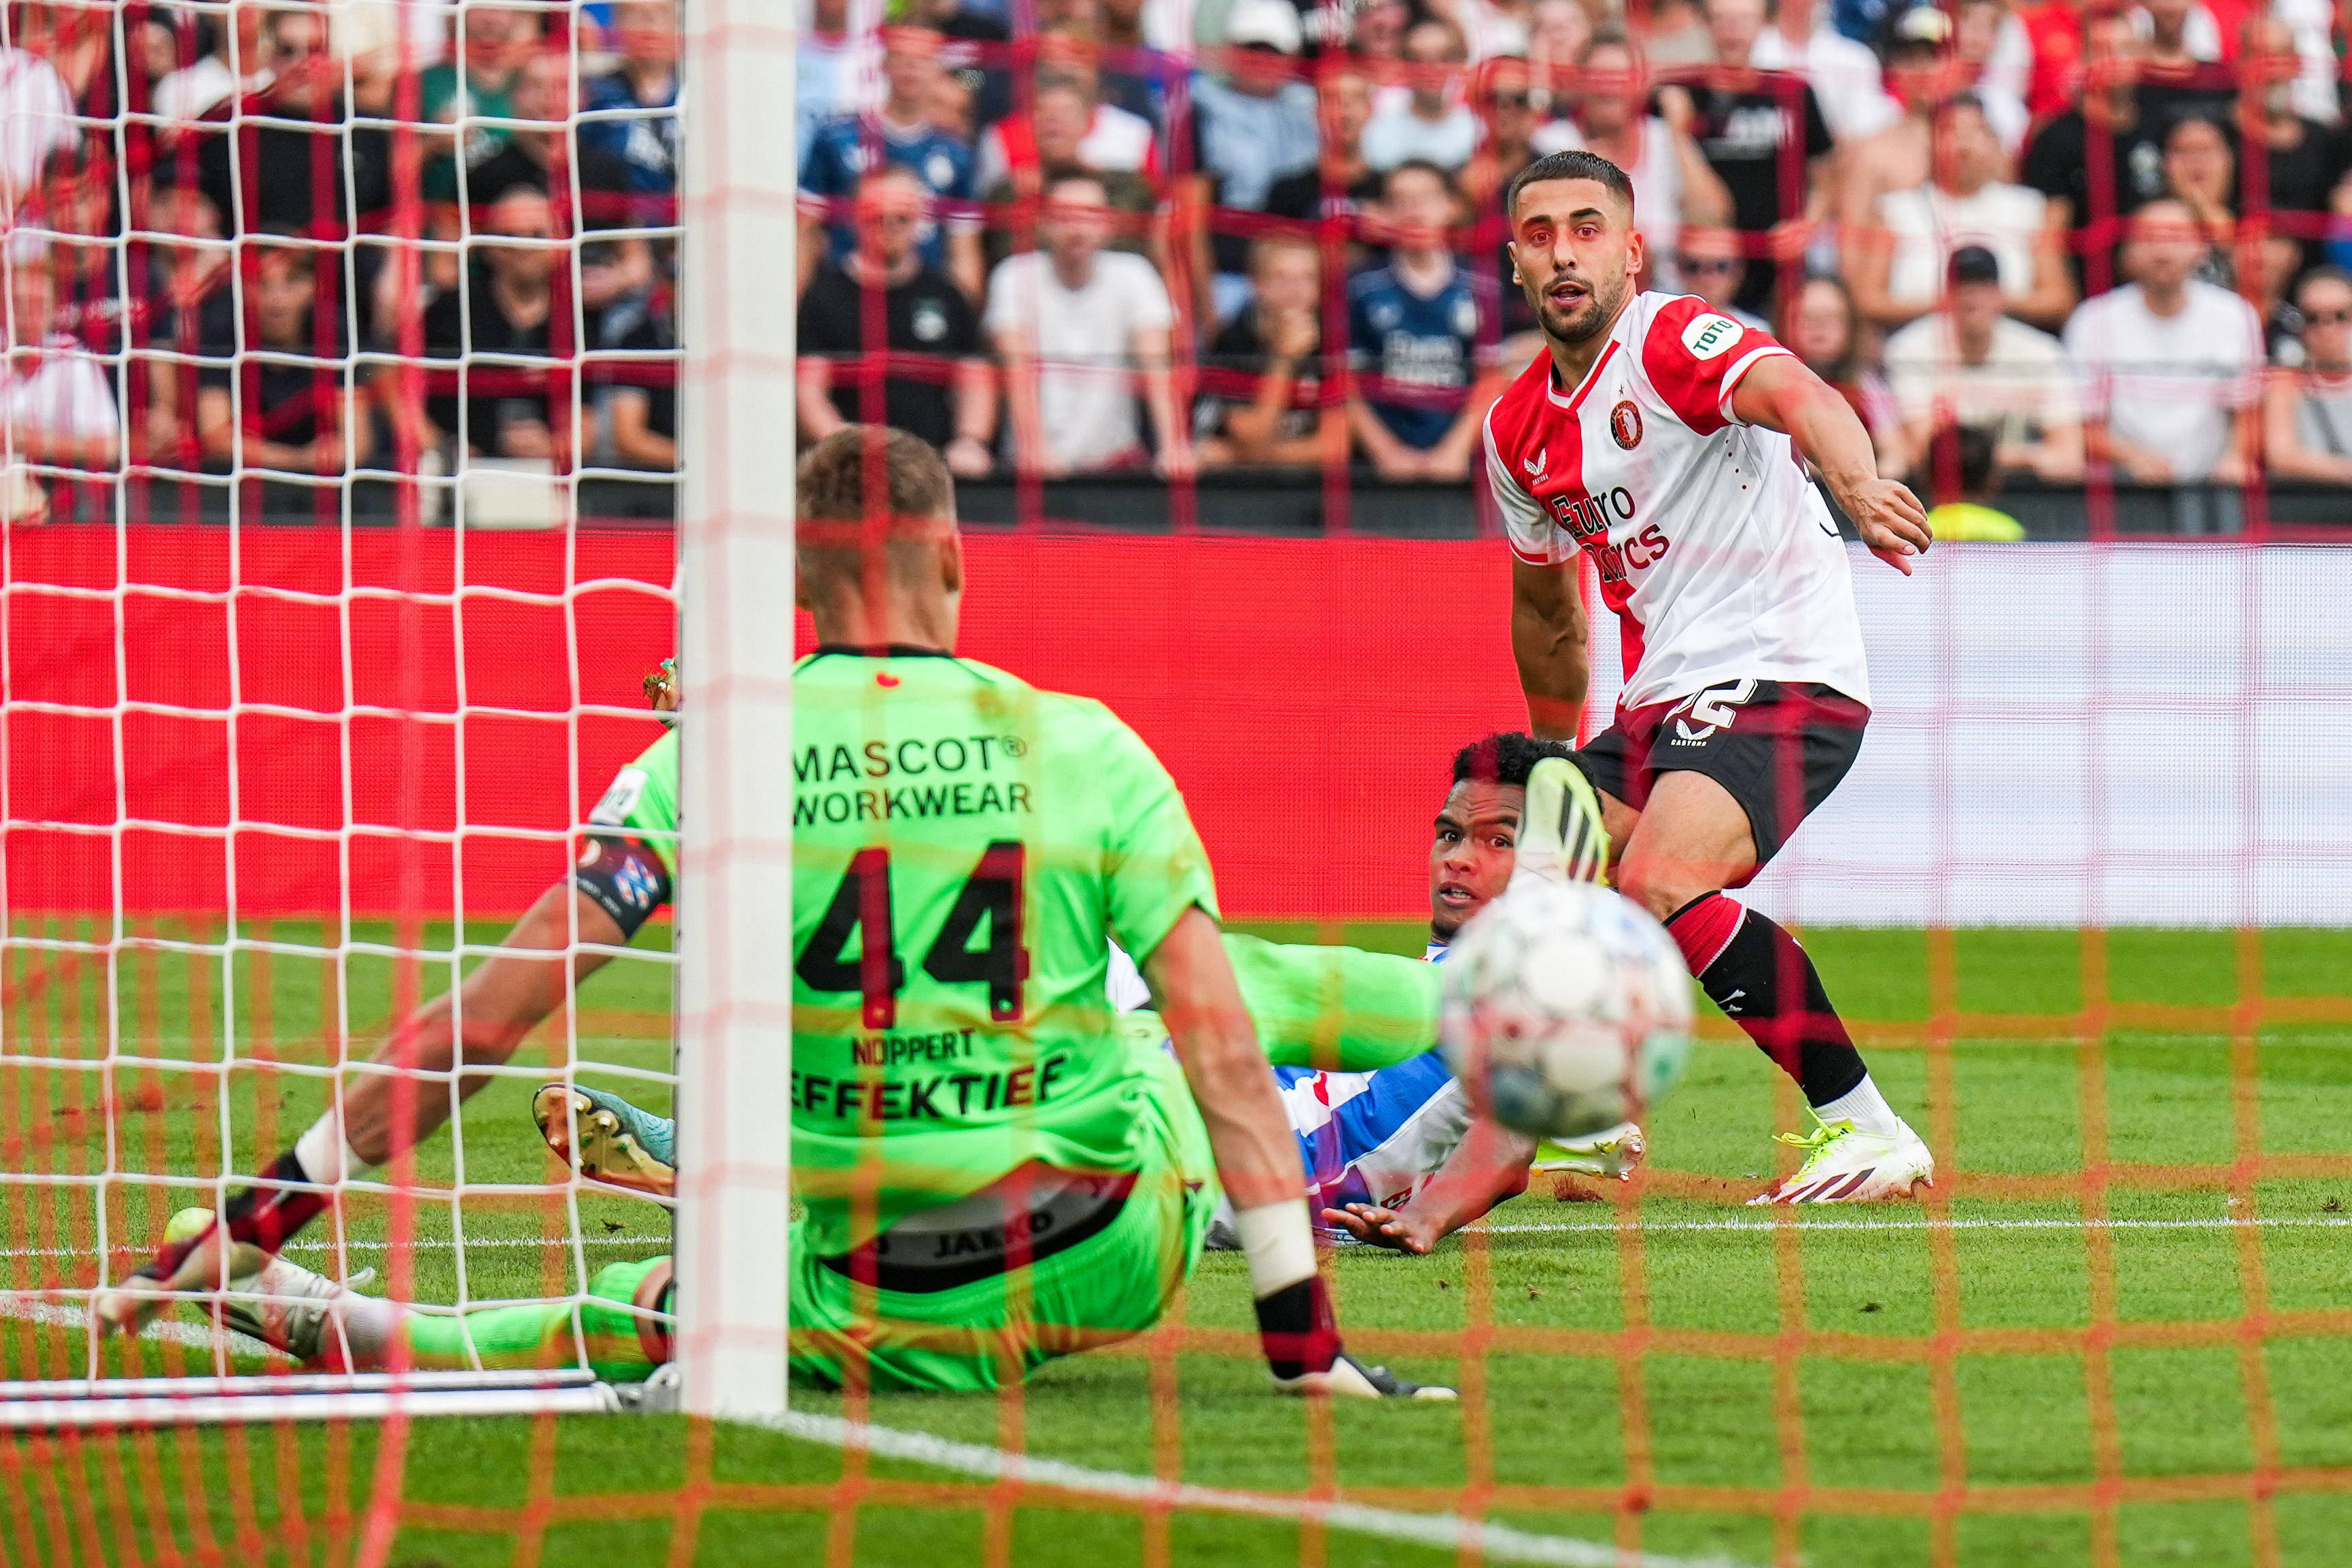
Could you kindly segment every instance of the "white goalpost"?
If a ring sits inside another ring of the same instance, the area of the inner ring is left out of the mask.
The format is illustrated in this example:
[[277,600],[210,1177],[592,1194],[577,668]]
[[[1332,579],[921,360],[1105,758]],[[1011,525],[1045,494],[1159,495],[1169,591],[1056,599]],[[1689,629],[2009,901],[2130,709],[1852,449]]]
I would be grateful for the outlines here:
[[[229,217],[225,236],[193,235],[131,176],[131,138],[298,126],[292,112],[237,102],[205,132],[135,108],[77,127],[92,148],[110,141],[119,222],[106,234],[50,233],[51,210],[19,209],[0,240],[9,272],[79,245],[102,248],[118,284],[173,247],[215,254],[237,347],[134,336],[85,350],[128,422],[164,378],[226,378],[236,444],[226,463],[128,441],[104,473],[25,459],[11,423],[0,489],[0,1430],[666,1408],[732,1420],[772,1419],[785,1411],[792,1026],[791,801],[796,170],[793,17],[769,0],[680,0],[676,212],[596,222],[574,157],[551,232],[517,232],[467,200],[461,152],[455,234],[354,223],[341,241],[287,240]],[[612,980],[591,977],[511,1061],[407,1076],[454,1113],[407,1161],[347,1175],[285,1256],[338,1279],[375,1264],[416,1310],[457,1317],[521,1301],[572,1306],[570,1369],[504,1367],[468,1342],[470,1371],[298,1372],[201,1314],[202,1294],[166,1304],[133,1346],[93,1333],[95,1301],[162,1242],[165,1219],[188,1206],[224,1210],[362,1070],[401,1010],[498,950],[526,850],[549,872],[574,852],[615,767],[660,731],[614,695],[618,665],[675,653],[682,683],[671,952],[608,949],[640,997],[667,990],[666,1019],[583,1023]],[[556,116],[408,110],[413,92],[362,101],[363,44],[415,39],[425,11],[453,18],[457,52],[477,0],[315,8],[352,108],[320,135],[355,211],[360,139],[529,135],[650,120],[668,108],[583,108],[579,0],[540,0],[548,57],[568,52],[571,106]],[[613,1087],[675,1085],[677,1193],[667,1207],[549,1171],[530,1119],[456,1110],[462,1075],[514,1091],[593,1075]],[[614,544],[581,528],[585,486],[647,482],[596,437],[604,387],[656,361],[676,364],[677,524]],[[456,403],[455,444],[350,446],[340,472],[285,470],[257,455],[268,374],[299,370],[361,410],[374,389],[393,426],[438,396]],[[467,345],[437,361],[415,319],[436,290],[472,310],[498,248],[552,253],[573,320],[541,356]],[[673,1361],[641,1390],[598,1382],[582,1315],[598,1264],[673,1252]],[[675,246],[676,348],[597,340],[587,330],[588,246]],[[297,250],[354,316],[393,298],[407,335],[289,347],[251,339],[257,279]],[[476,422],[520,387],[579,437],[575,456],[534,462],[484,452]],[[321,776],[319,821],[271,804],[272,737]],[[263,531],[263,486],[326,499],[307,533]],[[315,915],[293,894],[270,906],[277,854],[317,856]],[[482,627],[530,619],[541,695],[496,660],[524,660]],[[471,814],[505,769],[530,771],[530,805]],[[173,753],[159,786],[142,749],[169,726],[203,738]],[[198,0],[178,22],[236,28],[250,9]],[[630,633],[591,671],[583,649],[617,612]],[[47,665],[24,656],[59,626],[85,641]],[[482,854],[507,854],[495,893],[472,882]],[[275,11],[226,51],[272,47]],[[118,57],[134,47],[130,9],[109,16]],[[144,510],[165,489],[201,498],[167,516]],[[254,652],[255,624],[307,627]],[[383,887],[424,888],[386,919]],[[51,500],[44,517],[16,507],[25,487]],[[371,245],[389,258],[373,282],[359,258]],[[271,1015],[316,1008],[316,1029]],[[398,499],[362,517],[362,492]]]
[[697,1415],[755,1420],[784,1411],[793,982],[791,824],[795,276],[794,52],[790,16],[770,0],[698,0],[688,27],[688,89],[698,131],[687,139],[682,214],[683,339],[688,345],[681,428],[689,440],[679,522],[683,674],[678,1120],[680,1142],[676,1352],[685,1409]]

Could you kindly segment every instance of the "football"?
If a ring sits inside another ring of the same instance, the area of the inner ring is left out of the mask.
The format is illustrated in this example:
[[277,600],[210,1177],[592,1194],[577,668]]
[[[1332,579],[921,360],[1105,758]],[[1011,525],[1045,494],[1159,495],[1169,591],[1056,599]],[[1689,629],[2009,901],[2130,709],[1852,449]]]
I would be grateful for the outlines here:
[[1520,881],[1471,919],[1444,959],[1442,1046],[1471,1098],[1505,1125],[1538,1137],[1582,1137],[1643,1115],[1681,1076],[1690,1050],[1691,980],[1677,947],[1661,925],[1631,900],[1593,883]]

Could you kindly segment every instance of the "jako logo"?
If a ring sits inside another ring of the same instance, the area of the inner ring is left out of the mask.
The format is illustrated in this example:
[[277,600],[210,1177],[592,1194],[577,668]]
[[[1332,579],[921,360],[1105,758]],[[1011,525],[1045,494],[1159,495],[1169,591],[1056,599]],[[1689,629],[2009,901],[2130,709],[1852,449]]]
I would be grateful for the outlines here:
[[1682,343],[1697,360],[1706,361],[1727,351],[1740,337],[1743,329],[1738,322],[1725,316],[1709,313],[1695,317],[1683,331]]

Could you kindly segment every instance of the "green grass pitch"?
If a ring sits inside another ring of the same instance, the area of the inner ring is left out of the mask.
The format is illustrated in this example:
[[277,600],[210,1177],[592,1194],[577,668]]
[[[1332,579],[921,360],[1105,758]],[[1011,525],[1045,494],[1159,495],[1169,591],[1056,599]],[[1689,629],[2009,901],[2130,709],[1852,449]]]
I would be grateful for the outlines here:
[[[1047,1368],[1017,1402],[886,1396],[870,1407],[877,1424],[1123,1473],[1262,1493],[1324,1492],[1408,1513],[1472,1512],[1541,1535],[1747,1563],[2334,1565],[2352,1548],[2352,933],[1820,932],[1808,939],[1890,1098],[1937,1145],[1944,1186],[1936,1203],[1823,1211],[1781,1224],[1736,1205],[1772,1173],[1795,1097],[1749,1045],[1716,1030],[1652,1127],[1653,1176],[1635,1205],[1558,1202],[1545,1182],[1426,1260],[1353,1249],[1335,1259],[1342,1317],[1368,1357],[1475,1395],[1459,1406],[1312,1411],[1264,1391],[1239,1260],[1212,1254],[1187,1293],[1182,1329]],[[417,1422],[397,1436],[370,1426],[0,1438],[0,1564],[349,1562],[381,1470],[401,1500],[394,1564],[1450,1564],[1460,1553],[1354,1530],[1108,1501],[738,1429],[698,1436],[672,1417]],[[0,1007],[0,1170],[94,1171],[107,1160],[100,1075],[110,983],[122,1051],[161,1062],[117,1067],[116,1167],[207,1179],[223,1167],[219,1061],[317,1063],[336,1015],[371,1039],[399,995],[389,960],[270,956],[65,962],[13,948]],[[563,1214],[542,1195],[489,1193],[418,1209],[417,1296],[478,1301],[572,1289]],[[87,1282],[92,1199],[73,1188],[0,1186],[0,1288]],[[526,1113],[530,1088],[566,1048],[551,1028],[467,1109],[461,1155],[468,1185],[531,1186],[551,1174]],[[582,1060],[645,1071],[667,1065],[667,969],[647,957],[591,981],[576,1022]],[[317,1081],[242,1064],[230,1077],[229,1165],[268,1158],[316,1114]],[[666,1217],[625,1196],[579,1199],[587,1266],[656,1249]],[[77,1330],[0,1318],[0,1376],[79,1372]],[[184,1197],[134,1185],[109,1205],[110,1235],[142,1251]],[[1417,928],[1351,926],[1278,934],[1419,951]],[[352,1264],[380,1264],[381,1213],[354,1206]],[[459,1145],[443,1133],[419,1156],[426,1182],[456,1176]],[[667,1092],[616,1074],[602,1081],[659,1104]],[[796,1410],[839,1412],[839,1397],[806,1393]],[[279,925],[277,939],[315,943],[317,928]],[[145,1346],[150,1371],[186,1353]]]

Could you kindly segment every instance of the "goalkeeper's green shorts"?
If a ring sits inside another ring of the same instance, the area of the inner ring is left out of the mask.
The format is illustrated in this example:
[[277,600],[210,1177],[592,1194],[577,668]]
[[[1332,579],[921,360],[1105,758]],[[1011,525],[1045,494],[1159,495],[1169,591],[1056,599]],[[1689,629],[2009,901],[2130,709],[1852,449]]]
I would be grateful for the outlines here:
[[993,1389],[1054,1359],[1131,1337],[1154,1326],[1197,1260],[1221,1195],[1205,1130],[1171,1059],[1154,1093],[1142,1098],[1138,1142],[1144,1159],[1124,1202],[1104,1228],[1034,1262],[939,1290],[908,1291],[862,1284],[794,1241],[791,1291],[791,1369],[793,1379],[835,1386],[861,1375],[871,1388],[965,1392]]
[[[1196,1263],[1220,1195],[1205,1131],[1171,1060],[1154,1092],[1142,1098],[1138,1140],[1145,1159],[1116,1215],[1101,1229],[1033,1263],[936,1291],[898,1291],[860,1285],[801,1244],[802,1226],[794,1224],[789,1308],[793,1379],[837,1387],[861,1365],[871,1388],[968,1392],[994,1388],[1055,1358],[1128,1338],[1152,1327]],[[641,1332],[650,1302],[636,1304],[649,1276],[669,1260],[656,1258],[605,1266],[592,1278],[575,1334],[572,1302],[520,1304],[454,1315],[411,1313],[402,1322],[415,1367],[426,1369],[499,1369],[574,1366],[584,1342],[588,1368],[608,1383],[643,1381],[657,1364],[656,1334]]]

